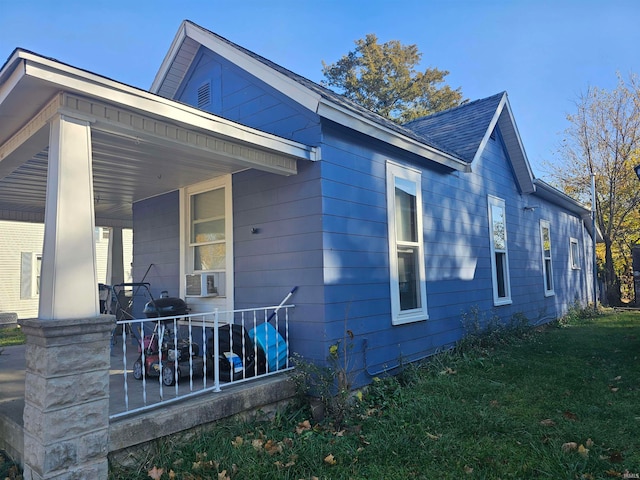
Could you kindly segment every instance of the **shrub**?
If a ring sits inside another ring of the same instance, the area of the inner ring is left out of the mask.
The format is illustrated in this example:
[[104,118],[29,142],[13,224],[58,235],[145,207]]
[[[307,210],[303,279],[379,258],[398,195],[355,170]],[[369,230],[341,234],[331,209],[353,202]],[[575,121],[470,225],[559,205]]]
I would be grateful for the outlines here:
[[584,323],[592,320],[601,315],[600,309],[596,308],[594,309],[593,305],[588,305],[586,306],[582,305],[576,300],[572,306],[570,307],[565,315],[558,319],[558,325],[562,327]]
[[464,338],[457,344],[457,349],[462,352],[477,349],[491,349],[499,345],[508,344],[514,339],[524,337],[530,329],[529,319],[521,312],[515,313],[508,321],[504,321],[494,312],[487,318],[486,312],[480,310],[479,306],[472,306],[468,312],[463,312],[461,320],[464,331]]

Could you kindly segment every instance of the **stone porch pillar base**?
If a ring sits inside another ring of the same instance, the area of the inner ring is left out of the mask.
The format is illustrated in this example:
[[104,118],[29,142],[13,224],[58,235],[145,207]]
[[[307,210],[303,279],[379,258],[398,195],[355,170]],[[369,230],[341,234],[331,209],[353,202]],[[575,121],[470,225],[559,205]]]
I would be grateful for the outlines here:
[[19,322],[27,338],[24,425],[24,479],[29,480],[53,479],[64,480],[87,478],[103,479],[108,476],[109,404],[110,336],[115,324],[115,317],[111,315],[103,315],[94,318],[59,320],[28,319]]

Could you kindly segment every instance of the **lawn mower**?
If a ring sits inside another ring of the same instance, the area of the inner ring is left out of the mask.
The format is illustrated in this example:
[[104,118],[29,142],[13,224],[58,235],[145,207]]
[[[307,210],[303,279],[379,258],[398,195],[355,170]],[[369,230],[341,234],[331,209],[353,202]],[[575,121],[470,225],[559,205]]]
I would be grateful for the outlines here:
[[[193,369],[193,377],[202,377],[204,373],[204,360],[199,354],[198,344],[190,343],[188,339],[176,339],[175,334],[168,326],[174,324],[173,317],[166,320],[156,321],[153,332],[150,336],[144,336],[140,346],[140,355],[133,365],[133,377],[140,380],[144,377],[157,377],[161,375],[163,384],[167,386],[174,385],[177,379],[189,376],[190,369]],[[188,310],[184,301],[170,296],[157,299],[153,299],[145,305],[144,312],[147,318],[153,318],[186,315]]]

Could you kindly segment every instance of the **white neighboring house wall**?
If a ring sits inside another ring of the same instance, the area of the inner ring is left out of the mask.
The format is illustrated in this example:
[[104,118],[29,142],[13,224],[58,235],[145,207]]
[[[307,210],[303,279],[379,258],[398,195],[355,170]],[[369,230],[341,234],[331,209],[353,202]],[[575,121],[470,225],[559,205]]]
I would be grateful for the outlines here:
[[[20,319],[37,317],[39,303],[38,284],[45,225],[32,223],[7,221],[0,221],[0,312],[7,312],[16,313]],[[110,228],[97,227],[95,232],[96,246],[96,265],[98,282],[106,283],[107,264],[110,233]],[[123,229],[123,248],[124,282],[131,282],[133,233],[131,229]]]

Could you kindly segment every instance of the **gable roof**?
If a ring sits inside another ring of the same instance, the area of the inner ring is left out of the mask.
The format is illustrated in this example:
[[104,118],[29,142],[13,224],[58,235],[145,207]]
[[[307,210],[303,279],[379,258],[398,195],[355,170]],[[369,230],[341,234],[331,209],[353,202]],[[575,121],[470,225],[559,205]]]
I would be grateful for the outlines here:
[[[499,128],[520,192],[524,194],[538,194],[549,199],[553,197],[566,207],[567,203],[563,193],[535,179],[520,137],[506,91],[416,120],[404,125],[399,125],[366,109],[344,97],[222,37],[188,20],[184,19],[155,78],[150,91],[166,98],[173,98],[184,79],[200,47],[205,47],[258,78],[306,108],[325,118],[455,170],[470,172],[474,161],[480,157],[495,127]],[[579,210],[585,208],[576,203],[573,207]]]
[[474,101],[443,111],[419,118],[405,124],[405,127],[423,135],[428,136],[442,144],[447,146],[449,150],[456,152],[466,163],[472,163],[483,139],[487,132],[494,118],[499,105],[506,93],[502,92],[487,98]]
[[329,120],[333,121],[458,171],[469,171],[469,165],[457,153],[449,151],[447,147],[428,137],[390,121],[360,106],[346,98],[234,43],[190,21],[183,21],[155,78],[150,91],[166,98],[174,97],[201,45],[205,47],[250,73],[306,108]]
[[481,156],[488,141],[496,126],[500,129],[519,189],[523,193],[531,193],[535,191],[534,178],[512,114],[506,91],[495,95],[461,105],[457,107],[420,118],[406,124],[405,127],[430,138],[444,145],[470,165]]

